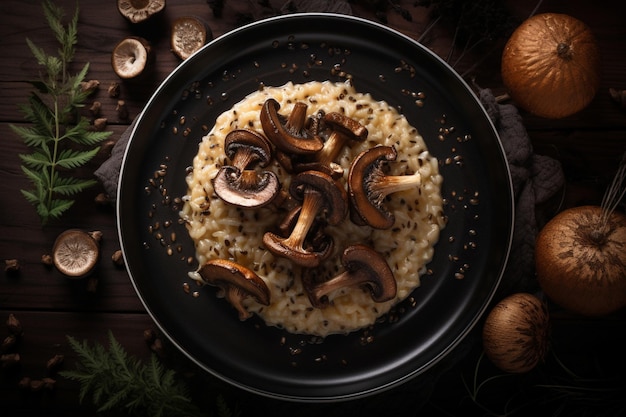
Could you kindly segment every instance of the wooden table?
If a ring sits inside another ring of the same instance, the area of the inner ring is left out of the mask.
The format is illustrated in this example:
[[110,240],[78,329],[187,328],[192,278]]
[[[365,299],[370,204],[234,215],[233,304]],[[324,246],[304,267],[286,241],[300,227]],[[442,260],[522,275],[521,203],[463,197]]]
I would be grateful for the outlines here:
[[[0,38],[2,45],[0,76],[0,259],[19,261],[19,272],[6,271],[0,279],[0,319],[3,323],[13,313],[21,322],[24,332],[19,344],[7,352],[20,354],[20,365],[0,369],[0,415],[95,416],[94,408],[88,400],[79,404],[78,385],[46,369],[46,362],[58,353],[66,358],[60,369],[72,369],[77,359],[65,336],[107,344],[107,333],[110,329],[129,354],[146,360],[152,352],[144,338],[144,331],[154,326],[132,286],[125,269],[114,264],[110,259],[119,248],[114,207],[95,201],[104,190],[99,185],[78,196],[75,206],[61,219],[42,227],[35,211],[19,191],[30,186],[21,171],[19,155],[27,148],[11,130],[9,125],[26,125],[18,107],[25,102],[31,86],[24,81],[35,77],[39,69],[25,44],[25,38],[46,49],[56,47],[43,17],[39,0],[3,0],[0,4]],[[118,139],[163,79],[181,62],[169,49],[169,24],[177,17],[191,14],[205,19],[216,37],[246,22],[274,14],[283,2],[227,1],[220,17],[213,15],[210,2],[202,0],[169,1],[165,11],[148,26],[133,26],[119,14],[113,1],[81,0],[76,62],[76,69],[90,61],[88,79],[100,80],[101,87],[89,100],[99,100],[112,138],[91,163],[77,173],[87,178],[108,157],[113,142]],[[565,197],[559,209],[585,203],[598,203],[626,147],[626,109],[611,101],[608,89],[626,89],[626,36],[621,1],[610,1],[601,7],[583,0],[545,0],[537,11],[565,12],[588,23],[598,38],[603,59],[601,89],[589,107],[578,114],[559,120],[547,120],[521,112],[536,151],[551,156],[561,161],[567,181]],[[626,325],[622,315],[598,319],[576,317],[556,309],[553,316],[553,338],[562,358],[582,364],[588,378],[599,377],[603,389],[626,389],[623,333]],[[57,235],[68,228],[102,231],[101,254],[95,291],[88,288],[89,280],[70,280],[41,262],[42,255],[48,254]],[[456,415],[459,409],[479,409],[469,398],[461,378],[470,378],[481,349],[472,349],[465,359],[442,375],[427,404],[407,402],[413,411],[423,405],[429,415]],[[118,41],[129,35],[142,35],[151,41],[157,56],[148,78],[139,83],[122,83],[110,65],[111,51]],[[365,5],[376,2],[352,2],[353,14],[375,20],[384,19],[388,25],[418,40],[433,21],[426,8],[411,0],[395,2],[413,19],[409,20],[392,7],[380,12]],[[501,94],[505,92],[498,72],[502,39],[465,55],[454,66],[475,84]],[[224,393],[230,406],[236,404],[249,416],[253,409],[303,415],[320,411],[313,407],[261,399],[215,381],[214,392]],[[521,392],[532,398],[536,375],[503,378],[507,383],[485,386],[484,391],[505,398]],[[442,57],[448,56],[454,31],[442,23],[431,28],[421,41]],[[57,381],[54,389],[35,392],[17,387],[23,377],[38,379],[50,376]],[[126,102],[130,116],[122,119],[116,110],[117,98],[108,97],[107,86],[113,82],[121,83],[120,99]],[[535,4],[508,0],[512,17],[518,22],[529,15]],[[405,398],[412,395],[409,386],[376,398],[380,405],[399,393]],[[57,2],[71,15],[77,2],[65,0]],[[343,410],[341,404],[323,407],[325,413]],[[590,410],[603,410],[607,403],[591,404]],[[0,338],[4,338],[9,331],[1,325]],[[457,61],[459,50],[455,49],[450,62]],[[198,403],[206,407],[207,400],[199,398]],[[591,399],[604,397],[588,392]],[[491,394],[480,394],[481,401]]]

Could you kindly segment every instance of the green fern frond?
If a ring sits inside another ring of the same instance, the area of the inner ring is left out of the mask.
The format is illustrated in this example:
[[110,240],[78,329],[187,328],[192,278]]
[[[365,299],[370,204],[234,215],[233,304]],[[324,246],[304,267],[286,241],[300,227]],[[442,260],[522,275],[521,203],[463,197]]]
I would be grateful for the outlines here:
[[77,168],[84,165],[96,156],[100,148],[99,147],[86,151],[81,151],[69,149],[66,149],[60,152],[57,158],[56,165],[66,169],[72,169]]
[[68,197],[78,194],[91,187],[95,185],[96,181],[91,179],[83,180],[78,179],[74,178],[64,178],[55,182],[55,184],[52,189],[53,192],[60,195]]
[[[84,117],[78,117],[77,109],[83,106],[89,92],[82,91],[81,83],[85,78],[89,69],[89,63],[85,64],[77,74],[73,75],[68,72],[69,63],[73,60],[78,33],[78,6],[75,10],[69,22],[64,24],[64,10],[49,0],[44,0],[42,6],[46,20],[59,46],[56,55],[51,55],[27,38],[26,43],[42,70],[38,80],[30,82],[36,90],[29,95],[27,104],[19,106],[26,121],[32,123],[32,127],[11,126],[12,131],[23,139],[24,143],[32,149],[32,153],[20,155],[23,172],[36,189],[21,191],[26,200],[35,206],[43,225],[50,219],[59,217],[72,206],[73,201],[57,197],[74,195],[96,184],[96,180],[72,180],[72,170],[83,166],[95,156],[99,149],[96,145],[111,135],[112,132],[92,132],[88,120]],[[92,149],[70,150],[71,143],[82,145]],[[59,170],[65,171],[63,176],[59,174]]]
[[161,416],[201,416],[200,410],[194,406],[187,392],[187,388],[172,370],[164,368],[155,355],[151,356],[150,362],[146,364],[133,357],[129,356],[110,331],[108,335],[109,343],[108,350],[99,344],[89,345],[85,340],[81,343],[68,335],[68,341],[80,360],[75,370],[61,371],[61,376],[81,383],[80,398],[81,402],[89,396],[99,412],[114,411],[154,417]]

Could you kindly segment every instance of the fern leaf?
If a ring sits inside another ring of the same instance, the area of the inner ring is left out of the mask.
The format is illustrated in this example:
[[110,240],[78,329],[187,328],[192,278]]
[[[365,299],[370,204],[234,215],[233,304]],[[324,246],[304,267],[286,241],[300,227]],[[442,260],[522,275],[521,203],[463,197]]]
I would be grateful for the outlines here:
[[21,168],[26,177],[34,184],[37,186],[41,186],[43,189],[45,186],[45,179],[38,173],[33,170],[28,168],[29,167],[22,166]]
[[28,202],[34,205],[37,204],[40,199],[34,192],[26,190],[20,190],[22,194]]
[[61,167],[68,169],[72,169],[77,168],[84,165],[92,159],[98,153],[100,148],[98,147],[87,151],[77,151],[79,150],[66,149],[60,152],[57,159],[56,164]]
[[111,131],[91,131],[84,133],[81,139],[81,145],[92,146],[98,144],[110,137],[113,132]]
[[44,67],[47,61],[47,55],[43,49],[37,46],[28,38],[26,38],[26,42],[32,54],[35,58],[38,64]]
[[46,207],[45,214],[46,219],[50,218],[57,219],[72,206],[75,202],[74,200],[58,199],[53,199],[48,207]]
[[62,178],[58,178],[51,189],[55,193],[67,197],[75,195],[93,186],[97,183],[95,180],[90,179],[84,180],[73,178],[67,177]]
[[48,136],[40,134],[37,129],[29,127],[20,126],[16,126],[11,124],[10,127],[13,132],[22,138],[25,144],[30,147],[40,147],[47,142]]
[[30,167],[34,169],[44,169],[51,166],[51,163],[49,159],[49,155],[45,155],[40,151],[36,151],[30,154],[18,154],[23,163]]

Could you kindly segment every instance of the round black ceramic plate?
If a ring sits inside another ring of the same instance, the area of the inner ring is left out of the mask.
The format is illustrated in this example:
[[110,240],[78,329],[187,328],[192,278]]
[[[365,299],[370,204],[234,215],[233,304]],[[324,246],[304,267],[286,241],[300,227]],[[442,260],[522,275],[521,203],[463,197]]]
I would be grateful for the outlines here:
[[[425,372],[449,353],[467,335],[485,311],[498,284],[507,259],[512,232],[513,202],[509,171],[498,136],[475,95],[448,65],[416,42],[381,25],[357,18],[325,14],[297,14],[268,19],[238,29],[211,42],[183,63],[160,86],[137,121],[123,161],[118,194],[118,224],[121,244],[130,277],[143,304],[158,326],[177,347],[206,371],[243,389],[278,398],[303,401],[326,401],[359,397],[384,390]],[[186,274],[197,266],[188,262],[194,255],[193,243],[178,220],[179,200],[186,192],[185,175],[201,139],[219,115],[261,85],[275,86],[319,80],[343,81],[350,77],[358,90],[397,107],[422,134],[432,154],[439,159],[444,182],[445,213],[449,220],[440,238],[428,272],[410,298],[398,306],[392,316],[366,331],[330,336],[323,341],[266,326],[256,317],[241,323],[234,309],[223,300],[216,298],[213,287],[196,287]],[[188,292],[184,288],[185,283],[192,284]]]

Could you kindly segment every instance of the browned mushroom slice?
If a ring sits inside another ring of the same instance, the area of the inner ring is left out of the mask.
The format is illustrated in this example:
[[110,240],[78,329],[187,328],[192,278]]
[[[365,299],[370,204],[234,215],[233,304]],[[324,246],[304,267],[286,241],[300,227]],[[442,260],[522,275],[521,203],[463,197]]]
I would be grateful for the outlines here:
[[364,141],[368,135],[368,129],[356,120],[337,112],[332,112],[324,115],[323,120],[324,125],[330,128],[331,131],[321,151],[316,154],[316,161],[323,163],[328,163],[333,162],[340,153],[347,142],[352,141]]
[[330,176],[322,172],[314,171],[306,171],[294,177],[290,185],[290,191],[293,195],[302,200],[302,207],[290,235],[285,238],[270,232],[264,234],[263,241],[267,248],[276,255],[287,258],[299,265],[307,267],[314,267],[329,256],[332,248],[332,240],[329,238],[324,245],[316,250],[305,247],[305,241],[318,215],[325,211],[328,224],[335,225],[342,221],[347,215],[347,195],[342,185]]
[[120,13],[132,23],[139,23],[145,21],[154,15],[162,11],[165,7],[165,0],[117,0],[117,6]]
[[378,229],[388,229],[395,223],[395,216],[383,206],[386,195],[413,188],[418,188],[421,183],[421,176],[419,172],[409,175],[392,176],[386,175],[383,170],[383,163],[387,161],[395,161],[397,154],[395,148],[388,146],[376,146],[360,153],[352,162],[348,176],[348,192],[350,200],[351,220],[357,224],[366,224]]
[[328,295],[332,292],[342,288],[364,286],[368,287],[373,301],[379,303],[391,300],[396,296],[397,284],[392,271],[383,256],[368,246],[361,244],[356,244],[346,248],[342,255],[342,261],[345,271],[327,281],[316,283],[309,279],[302,280],[312,305],[317,308],[323,308],[329,305]]
[[243,300],[248,297],[252,297],[259,303],[266,306],[270,305],[270,292],[264,281],[254,272],[248,268],[226,259],[213,259],[204,264],[198,271],[203,281],[208,284],[221,288],[218,296],[224,298],[238,311],[240,320],[245,320],[253,315],[243,306]]
[[317,152],[323,148],[323,142],[319,136],[311,134],[306,128],[306,116],[307,104],[300,102],[296,103],[291,114],[287,118],[278,113],[280,105],[275,99],[270,98],[266,100],[260,113],[260,120],[264,132],[272,143],[280,150],[288,154],[296,155],[309,154]]
[[238,129],[228,133],[225,138],[224,148],[227,156],[231,161],[232,165],[222,166],[213,180],[214,191],[221,199],[230,204],[248,208],[261,207],[271,202],[278,194],[280,187],[278,178],[273,171],[264,171],[260,173],[248,168],[255,164],[265,168],[271,159],[271,144],[264,136],[254,131],[245,129]]

